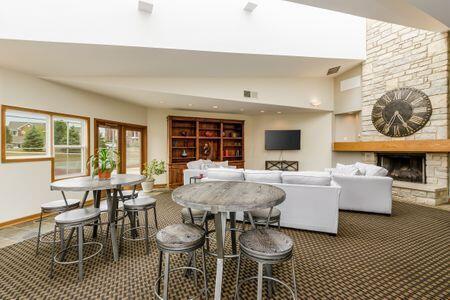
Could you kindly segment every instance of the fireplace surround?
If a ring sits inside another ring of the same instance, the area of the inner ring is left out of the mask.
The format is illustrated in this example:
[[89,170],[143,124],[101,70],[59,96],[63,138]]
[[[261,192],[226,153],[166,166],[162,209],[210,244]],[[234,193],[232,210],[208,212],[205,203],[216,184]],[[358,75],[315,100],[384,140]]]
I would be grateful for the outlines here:
[[388,176],[392,177],[394,180],[418,183],[427,183],[426,176],[426,154],[424,153],[405,154],[399,153],[391,154],[381,153],[377,153],[377,165],[385,168],[389,171]]

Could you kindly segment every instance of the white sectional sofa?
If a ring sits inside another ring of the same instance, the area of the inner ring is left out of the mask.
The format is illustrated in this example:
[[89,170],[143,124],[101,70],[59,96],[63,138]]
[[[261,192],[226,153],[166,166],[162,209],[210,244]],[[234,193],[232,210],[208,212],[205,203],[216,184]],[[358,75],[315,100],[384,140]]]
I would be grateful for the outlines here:
[[[332,182],[330,174],[326,172],[290,172],[236,169],[218,168],[209,168],[202,181],[226,180],[229,181],[248,181],[269,184],[276,186],[282,189],[286,192],[286,200],[278,206],[282,213],[281,221],[281,225],[285,227],[337,234],[338,228],[339,204],[339,196],[341,188],[336,184]],[[238,213],[238,219],[242,216]]]
[[393,180],[391,177],[387,177],[388,171],[382,167],[361,163],[357,163],[353,165],[345,165],[337,164],[336,168],[326,170],[331,174],[333,182],[341,187],[341,193],[339,203],[339,208],[343,210],[377,213],[391,215],[392,211],[392,188]]

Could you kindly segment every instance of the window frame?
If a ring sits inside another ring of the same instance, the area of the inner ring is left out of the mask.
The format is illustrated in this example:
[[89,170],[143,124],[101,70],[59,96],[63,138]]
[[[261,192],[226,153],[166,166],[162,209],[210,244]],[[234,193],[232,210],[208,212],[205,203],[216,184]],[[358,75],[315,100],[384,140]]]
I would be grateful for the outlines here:
[[[35,109],[5,105],[1,105],[1,163],[19,163],[26,162],[47,161],[51,161],[51,182],[55,181],[70,178],[90,175],[90,168],[84,167],[84,174],[78,174],[55,178],[54,170],[55,166],[54,139],[53,133],[54,129],[54,118],[77,119],[84,120],[85,124],[85,141],[86,145],[85,158],[87,159],[90,155],[91,150],[90,139],[91,132],[90,131],[90,117],[61,113]],[[8,110],[20,111],[45,115],[49,116],[49,132],[47,134],[49,138],[48,145],[48,153],[46,157],[44,157],[10,158],[6,158],[6,114]]]

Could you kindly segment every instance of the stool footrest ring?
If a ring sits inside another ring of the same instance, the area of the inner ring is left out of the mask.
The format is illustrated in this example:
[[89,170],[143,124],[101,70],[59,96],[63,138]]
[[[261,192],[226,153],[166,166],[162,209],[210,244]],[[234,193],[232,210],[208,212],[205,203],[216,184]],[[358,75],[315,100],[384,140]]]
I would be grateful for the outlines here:
[[[146,229],[145,228],[145,226],[137,226],[135,227],[129,228],[123,231],[123,235],[122,238],[123,240],[134,241],[141,241],[146,240],[145,236],[141,238],[131,238],[125,237],[125,233],[130,232],[130,231],[142,228]],[[148,226],[149,229],[153,229],[154,232],[150,234],[149,233],[149,238],[155,236],[156,234],[156,230],[154,227],[150,226]]]
[[[276,278],[267,276],[262,276],[263,279],[274,281],[282,285],[288,289],[291,293],[292,297],[292,299],[296,300],[295,294],[293,290],[289,285],[282,281]],[[236,299],[240,299],[239,293],[240,287],[243,283],[248,281],[258,279],[258,276],[252,276],[254,277],[250,277],[243,279],[245,280],[240,281],[237,287],[236,296],[237,296]]]
[[[72,245],[56,253],[54,257],[53,258],[54,262],[60,264],[74,264],[79,262],[79,260],[67,261],[60,261],[58,258],[58,256],[69,249],[74,248],[78,248],[78,245]],[[82,244],[84,245],[82,246],[89,245],[98,245],[99,247],[99,249],[94,253],[86,257],[83,257],[83,261],[87,260],[95,256],[102,251],[103,247],[103,244],[99,242],[86,242]]]
[[[189,270],[196,271],[200,272],[203,276],[205,276],[204,272],[201,269],[193,267],[181,266],[183,267],[179,267],[169,270],[169,274],[176,271],[183,270]],[[159,300],[163,300],[163,299],[157,292],[157,286],[160,280],[164,278],[164,274],[160,276],[159,276],[155,282],[154,287],[154,294]],[[201,290],[200,288],[200,293],[194,297],[188,299],[193,300],[198,298],[205,293],[205,289],[204,286]]]

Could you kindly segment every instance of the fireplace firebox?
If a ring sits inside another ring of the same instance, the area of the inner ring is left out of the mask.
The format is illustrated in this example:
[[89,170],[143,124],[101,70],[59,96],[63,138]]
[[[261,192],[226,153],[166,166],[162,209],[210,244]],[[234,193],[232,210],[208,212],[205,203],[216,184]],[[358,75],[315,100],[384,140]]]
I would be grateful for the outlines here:
[[380,153],[377,154],[378,160],[378,165],[384,167],[389,171],[388,176],[392,177],[395,180],[411,182],[420,183],[426,183],[426,154],[392,154]]

